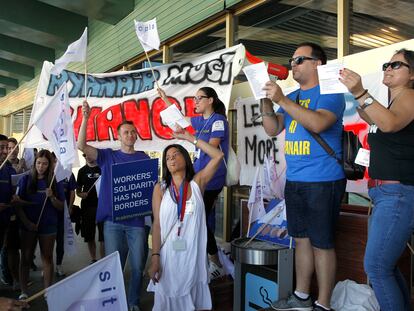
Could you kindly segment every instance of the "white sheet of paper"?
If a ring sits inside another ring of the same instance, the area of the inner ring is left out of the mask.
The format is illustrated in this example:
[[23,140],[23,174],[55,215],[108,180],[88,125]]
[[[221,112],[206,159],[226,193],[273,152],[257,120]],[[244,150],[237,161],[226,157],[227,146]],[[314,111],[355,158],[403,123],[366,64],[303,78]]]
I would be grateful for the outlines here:
[[162,119],[162,120],[168,127],[174,131],[178,130],[177,125],[179,125],[182,129],[186,128],[191,125],[190,124],[185,118],[183,114],[178,109],[175,105],[170,105],[170,106],[162,111],[161,111],[160,115]]
[[17,186],[20,179],[24,176],[29,174],[30,172],[30,170],[29,170],[25,172],[20,174],[11,175],[11,178],[12,186]]
[[339,71],[343,69],[344,67],[342,63],[334,63],[318,66],[317,69],[319,78],[320,90],[321,94],[329,94],[348,93],[348,89],[346,87],[339,79]]
[[369,167],[370,159],[370,150],[364,149],[365,148],[360,148],[358,151],[357,155],[354,162],[357,164],[367,167]]
[[251,89],[253,93],[256,100],[266,98],[266,91],[262,90],[265,85],[270,79],[264,62],[261,63],[250,65],[243,68],[243,72],[244,72],[248,80]]

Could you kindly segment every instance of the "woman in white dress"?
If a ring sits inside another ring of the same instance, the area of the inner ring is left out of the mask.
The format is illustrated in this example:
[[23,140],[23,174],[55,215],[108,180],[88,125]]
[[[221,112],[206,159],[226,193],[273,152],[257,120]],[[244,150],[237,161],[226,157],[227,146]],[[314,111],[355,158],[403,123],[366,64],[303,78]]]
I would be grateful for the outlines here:
[[218,169],[223,158],[223,153],[206,142],[197,139],[187,131],[183,130],[172,135],[176,138],[190,142],[207,154],[211,159],[204,169],[195,174],[188,152],[180,145],[170,145],[163,151],[163,181],[155,186],[152,201],[154,218],[152,236],[152,254],[149,272],[151,280],[147,291],[154,291],[154,311],[181,311],[208,310],[212,308],[211,297],[208,285],[209,280],[208,269],[208,259],[206,251],[207,235],[203,197],[203,193],[207,184]]

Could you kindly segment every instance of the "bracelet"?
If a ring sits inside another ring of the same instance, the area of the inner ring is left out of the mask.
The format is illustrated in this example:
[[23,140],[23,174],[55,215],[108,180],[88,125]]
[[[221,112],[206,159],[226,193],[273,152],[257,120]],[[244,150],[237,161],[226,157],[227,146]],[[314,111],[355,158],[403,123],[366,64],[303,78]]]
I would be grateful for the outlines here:
[[361,94],[358,96],[354,97],[355,100],[357,100],[364,96],[366,93],[367,95],[368,89],[365,89],[362,94]]
[[160,256],[160,253],[154,253],[150,256]]
[[264,112],[260,115],[263,116],[267,116],[271,117],[276,115],[277,114],[273,111],[271,112]]
[[193,142],[194,145],[196,146],[198,142],[198,141],[197,137]]

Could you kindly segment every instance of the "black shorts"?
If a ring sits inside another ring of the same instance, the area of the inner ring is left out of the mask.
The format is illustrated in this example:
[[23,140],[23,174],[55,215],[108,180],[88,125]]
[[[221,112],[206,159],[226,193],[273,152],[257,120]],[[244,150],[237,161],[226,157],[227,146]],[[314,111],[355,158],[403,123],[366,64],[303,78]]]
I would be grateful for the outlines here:
[[103,223],[96,223],[96,213],[97,207],[91,206],[85,206],[82,203],[81,208],[81,235],[84,239],[85,242],[93,241],[95,239],[96,225],[98,228],[98,241],[103,242],[104,239],[103,234]]

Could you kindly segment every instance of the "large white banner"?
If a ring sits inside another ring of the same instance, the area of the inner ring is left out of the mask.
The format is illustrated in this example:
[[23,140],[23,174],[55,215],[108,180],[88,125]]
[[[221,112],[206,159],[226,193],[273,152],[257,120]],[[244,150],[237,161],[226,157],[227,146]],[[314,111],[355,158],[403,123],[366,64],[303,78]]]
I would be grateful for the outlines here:
[[[138,132],[137,149],[148,151],[162,150],[166,145],[177,141],[172,140],[171,131],[161,120],[160,113],[166,106],[156,91],[156,85],[150,69],[135,70],[87,75],[87,99],[91,107],[91,116],[88,122],[87,133],[87,142],[95,147],[106,148],[117,148],[117,127],[123,120],[130,120],[134,122]],[[215,89],[219,97],[227,107],[229,102],[233,79],[239,72],[244,61],[245,53],[244,46],[238,45],[233,47],[204,55],[195,59],[182,62],[154,67],[154,72],[160,86],[185,115],[191,117],[195,115],[194,109],[195,103],[193,98],[197,90],[201,87],[209,86]],[[63,83],[68,82],[68,94],[70,106],[73,111],[72,118],[74,125],[75,136],[77,137],[82,118],[81,108],[85,95],[85,74],[65,70],[59,75],[51,75],[52,62],[44,62],[35,98],[32,115],[29,126],[44,106],[48,104]],[[48,145],[38,128],[32,128],[26,140],[25,147],[47,147]],[[189,149],[191,144],[185,144]]]

